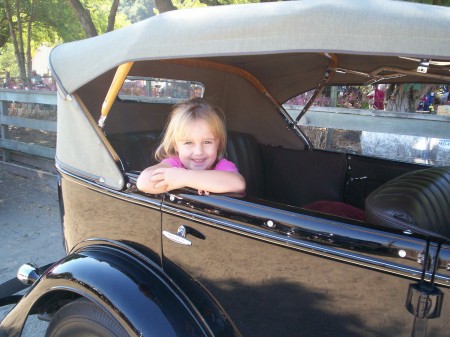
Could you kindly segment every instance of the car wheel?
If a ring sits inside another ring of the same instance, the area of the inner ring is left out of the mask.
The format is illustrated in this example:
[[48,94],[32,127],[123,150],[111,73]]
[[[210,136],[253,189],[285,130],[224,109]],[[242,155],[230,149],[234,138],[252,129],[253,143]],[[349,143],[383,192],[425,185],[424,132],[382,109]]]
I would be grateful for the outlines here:
[[64,306],[56,312],[50,323],[46,333],[46,337],[126,337],[128,336],[114,319],[106,312],[90,301],[83,299],[78,299]]

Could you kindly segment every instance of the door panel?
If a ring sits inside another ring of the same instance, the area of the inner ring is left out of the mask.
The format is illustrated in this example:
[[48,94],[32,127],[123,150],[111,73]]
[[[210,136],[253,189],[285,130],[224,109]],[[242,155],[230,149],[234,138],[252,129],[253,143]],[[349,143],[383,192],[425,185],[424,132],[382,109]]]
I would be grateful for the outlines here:
[[77,179],[72,178],[64,173],[61,180],[61,198],[64,206],[61,212],[64,238],[67,252],[71,251],[75,246],[84,240],[95,238],[122,241],[126,238],[127,244],[131,245],[159,264],[161,260],[160,254],[161,240],[160,233],[161,229],[160,216],[160,200],[147,197],[145,199],[135,194],[126,192],[111,192],[100,186]]
[[[410,336],[414,318],[404,307],[409,284],[416,282],[400,276],[402,267],[411,275],[419,277],[421,265],[411,259],[399,259],[398,246],[409,247],[407,255],[422,249],[424,243],[418,239],[404,239],[389,233],[385,238],[396,239],[380,246],[375,245],[375,231],[372,240],[359,240],[357,231],[352,239],[352,226],[334,222],[324,231],[327,224],[295,213],[272,209],[261,205],[252,205],[240,200],[223,197],[202,197],[184,194],[173,196],[165,202],[163,209],[163,230],[176,233],[181,224],[187,228],[186,238],[193,243],[189,246],[177,244],[163,237],[163,254],[166,265],[176,265],[208,289],[224,308],[244,336]],[[450,309],[445,299],[442,318],[429,321],[429,331],[433,331],[433,336],[447,335],[450,325],[446,317]],[[362,267],[365,258],[373,260],[370,268],[389,269],[388,273]],[[181,285],[180,273],[172,274],[169,267],[165,270]],[[291,225],[291,235],[282,235],[280,230]],[[321,231],[311,233],[311,224]],[[274,224],[279,231],[271,230],[269,226]],[[331,234],[339,235],[341,239],[334,239]],[[367,228],[366,239],[372,234]],[[330,228],[336,228],[335,233],[331,233]],[[297,238],[303,233],[303,240]]]

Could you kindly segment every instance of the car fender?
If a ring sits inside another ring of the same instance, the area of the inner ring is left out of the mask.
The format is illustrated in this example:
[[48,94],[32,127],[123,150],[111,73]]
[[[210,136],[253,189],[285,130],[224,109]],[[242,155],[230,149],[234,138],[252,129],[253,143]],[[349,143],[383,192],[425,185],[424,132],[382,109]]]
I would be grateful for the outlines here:
[[[0,327],[0,333],[7,337],[19,336],[28,315],[49,307],[49,303],[61,293],[75,295],[75,298],[84,297],[95,303],[114,317],[130,336],[210,336],[217,335],[217,331],[213,332],[206,322],[203,316],[182,291],[163,271],[159,266],[127,245],[111,242],[92,241],[80,247],[47,270],[3,321]],[[240,335],[233,329],[229,329],[230,324],[219,307],[200,309],[210,315],[216,313],[212,319],[216,326],[222,327],[221,336],[235,336]],[[206,306],[215,305],[215,301],[209,301]]]

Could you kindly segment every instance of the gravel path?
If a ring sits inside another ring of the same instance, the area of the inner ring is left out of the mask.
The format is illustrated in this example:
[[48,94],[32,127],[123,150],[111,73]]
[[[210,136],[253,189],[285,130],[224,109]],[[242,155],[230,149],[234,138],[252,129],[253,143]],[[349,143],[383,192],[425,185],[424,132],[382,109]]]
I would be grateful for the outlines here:
[[[48,174],[38,174],[35,170],[25,175],[22,170],[17,170],[21,175],[8,172],[4,167],[0,165],[0,284],[15,276],[18,269],[23,263],[32,262],[39,266],[58,260],[65,255],[63,247],[58,201],[56,176]],[[31,317],[27,322],[24,331],[23,336],[37,337],[45,334],[46,323]],[[0,321],[8,313],[12,306],[0,307]]]

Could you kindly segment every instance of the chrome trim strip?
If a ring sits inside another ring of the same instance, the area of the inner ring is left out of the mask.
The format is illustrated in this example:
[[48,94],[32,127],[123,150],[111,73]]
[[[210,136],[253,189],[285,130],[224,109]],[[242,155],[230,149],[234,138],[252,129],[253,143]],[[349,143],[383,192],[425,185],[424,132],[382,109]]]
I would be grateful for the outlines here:
[[[193,219],[209,225],[252,237],[257,239],[307,252],[316,255],[327,257],[357,265],[374,269],[409,278],[419,280],[422,273],[421,265],[415,268],[399,264],[353,252],[350,252],[323,244],[311,242],[266,230],[243,225],[220,218],[203,215],[171,206],[166,203],[155,202],[153,199],[133,193],[118,191],[93,182],[92,181],[78,176],[57,164],[58,171],[94,189],[99,192],[111,195],[124,200],[149,207],[155,209],[161,209],[167,213],[185,217],[192,220]],[[435,277],[435,283],[445,286],[450,287],[450,277],[441,273],[437,273]],[[432,275],[431,270],[425,273],[426,280],[430,280]],[[235,202],[235,199],[220,196],[221,199],[226,198]],[[431,247],[431,254],[435,253],[435,247]],[[282,211],[288,215],[288,211]],[[332,225],[333,221],[327,221]],[[376,235],[375,230],[371,234]],[[241,201],[244,204],[248,202]],[[197,196],[189,196],[195,198]]]
[[[307,252],[312,254],[326,257],[377,270],[383,271],[391,274],[398,275],[411,279],[420,280],[422,273],[422,265],[418,264],[418,268],[410,267],[406,265],[399,264],[353,252],[351,252],[324,244],[311,242],[286,235],[275,233],[268,230],[255,228],[250,226],[243,225],[221,218],[206,216],[191,211],[173,207],[167,204],[168,201],[164,201],[162,207],[162,211],[171,214],[185,217],[191,220],[196,220],[211,226],[225,229],[229,231],[252,237],[257,239]],[[450,287],[450,276],[437,273],[435,276],[435,282],[446,287]],[[425,274],[426,281],[430,281],[432,276],[432,271],[427,271]],[[430,247],[430,254],[435,254],[435,247]],[[334,222],[324,219],[320,220],[329,221],[331,225]],[[196,196],[187,196],[196,199]],[[377,235],[374,229],[372,234]]]

